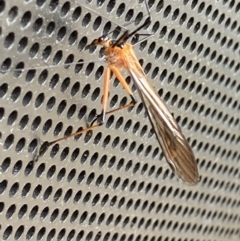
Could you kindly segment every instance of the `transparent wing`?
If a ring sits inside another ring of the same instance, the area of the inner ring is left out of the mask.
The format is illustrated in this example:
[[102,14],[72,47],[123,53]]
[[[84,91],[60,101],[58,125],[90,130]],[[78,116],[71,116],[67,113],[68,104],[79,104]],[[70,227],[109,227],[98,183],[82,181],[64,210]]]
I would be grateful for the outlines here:
[[[196,161],[193,152],[176,121],[172,116],[170,112],[160,98],[156,92],[146,79],[143,72],[135,71],[133,67],[132,62],[128,62],[128,70],[133,79],[142,101],[146,109],[154,130],[167,160],[172,170],[179,179],[185,183],[189,185],[195,185],[200,180]],[[139,66],[136,66],[136,69],[139,69]]]

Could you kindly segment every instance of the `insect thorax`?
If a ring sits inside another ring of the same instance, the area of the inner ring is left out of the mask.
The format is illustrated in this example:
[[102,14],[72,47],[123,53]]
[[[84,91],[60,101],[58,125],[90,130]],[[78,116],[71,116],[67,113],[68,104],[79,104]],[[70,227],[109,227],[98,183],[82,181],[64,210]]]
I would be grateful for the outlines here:
[[116,66],[118,68],[125,68],[124,53],[124,49],[119,48],[121,47],[114,46],[110,46],[105,50],[105,54],[108,64]]

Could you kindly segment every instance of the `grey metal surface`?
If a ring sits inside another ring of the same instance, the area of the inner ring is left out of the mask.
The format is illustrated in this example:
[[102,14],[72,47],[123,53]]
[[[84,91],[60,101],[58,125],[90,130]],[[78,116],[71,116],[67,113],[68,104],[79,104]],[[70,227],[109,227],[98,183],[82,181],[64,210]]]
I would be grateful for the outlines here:
[[[85,127],[87,121],[100,111],[101,93],[104,62],[86,62],[76,69],[74,64],[68,68],[63,67],[63,62],[90,61],[99,60],[99,51],[83,51],[84,46],[110,28],[129,23],[125,28],[136,29],[136,20],[143,22],[146,11],[143,1],[63,1],[38,0],[34,1],[0,0],[0,46],[1,51],[0,102],[0,161],[1,165],[0,200],[0,240],[82,240],[157,241],[240,240],[240,182],[239,178],[240,156],[239,146],[240,138],[239,118],[240,104],[240,45],[240,1],[208,1],[186,0],[148,1],[153,21],[147,32],[156,34],[145,42],[135,46],[135,51],[149,79],[167,103],[189,140],[197,159],[202,180],[197,186],[189,187],[181,183],[173,176],[162,154],[140,102],[131,110],[123,110],[108,116],[106,124],[89,134],[83,135],[77,140],[70,139],[48,150],[33,167],[30,163],[39,149],[41,141],[52,140],[80,127]],[[111,109],[129,100],[119,83],[112,79],[113,86],[110,97]],[[13,69],[24,68],[23,72]],[[26,69],[44,66],[39,69]]]

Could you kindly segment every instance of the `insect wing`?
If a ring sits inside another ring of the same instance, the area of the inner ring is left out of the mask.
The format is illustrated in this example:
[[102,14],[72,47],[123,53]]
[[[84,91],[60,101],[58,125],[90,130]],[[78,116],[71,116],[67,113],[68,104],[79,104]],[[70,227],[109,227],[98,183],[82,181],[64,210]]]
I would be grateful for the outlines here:
[[150,120],[158,140],[161,146],[167,160],[172,170],[179,179],[185,183],[189,185],[195,185],[199,180],[199,176],[197,166],[193,152],[186,139],[183,135],[181,130],[177,123],[164,103],[142,73],[136,73],[131,66],[131,62],[128,70],[133,79],[135,85],[138,90],[139,94],[148,114]]

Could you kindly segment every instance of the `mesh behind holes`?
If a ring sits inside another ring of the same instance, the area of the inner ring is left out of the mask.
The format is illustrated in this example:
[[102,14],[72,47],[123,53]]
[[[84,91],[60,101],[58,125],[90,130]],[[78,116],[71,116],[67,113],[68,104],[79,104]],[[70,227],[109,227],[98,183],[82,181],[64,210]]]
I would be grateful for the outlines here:
[[[0,158],[1,165],[0,200],[0,240],[58,240],[177,241],[216,240],[240,240],[240,183],[239,179],[240,155],[239,103],[240,83],[240,48],[239,44],[240,28],[240,2],[233,0],[209,1],[189,0],[147,1],[154,22],[142,32],[155,33],[151,38],[135,46],[136,53],[148,78],[170,108],[188,138],[196,156],[202,179],[198,186],[188,187],[177,181],[166,163],[140,100],[133,109],[120,111],[107,116],[106,124],[95,131],[64,142],[49,149],[33,167],[30,162],[38,151],[42,141],[55,139],[86,125],[100,111],[104,62],[92,62],[103,58],[99,50],[83,51],[84,47],[100,35],[116,28],[118,24],[132,30],[145,20],[146,8],[142,1],[82,1],[30,0],[12,1],[0,0],[1,85],[0,90]],[[119,83],[113,78],[109,102],[112,109],[130,100]],[[87,62],[63,67],[63,63],[72,63],[81,60]],[[120,32],[114,31],[113,36],[117,37]],[[130,78],[126,76],[127,80],[133,88]],[[23,67],[24,71],[16,70]]]

